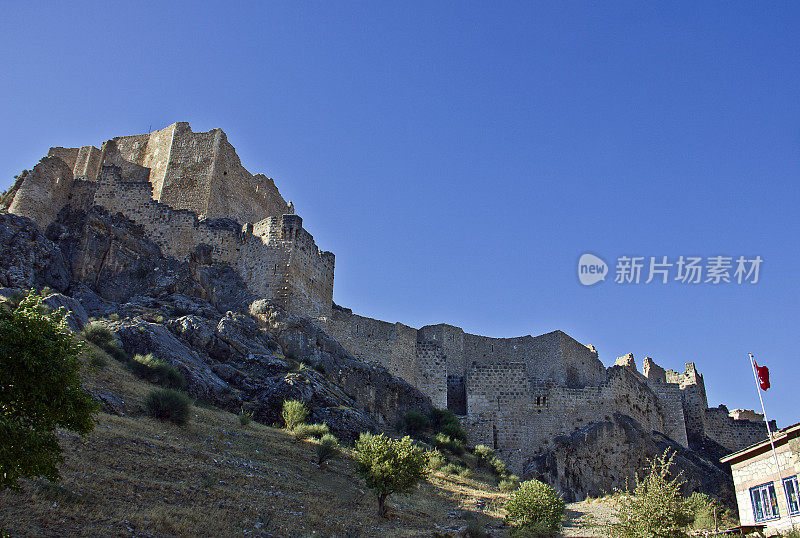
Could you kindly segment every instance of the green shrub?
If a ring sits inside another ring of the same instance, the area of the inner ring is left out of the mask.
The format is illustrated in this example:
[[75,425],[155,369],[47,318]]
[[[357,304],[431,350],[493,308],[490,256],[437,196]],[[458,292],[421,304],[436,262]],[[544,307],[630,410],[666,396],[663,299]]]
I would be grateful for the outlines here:
[[494,456],[489,460],[489,465],[493,472],[499,476],[504,476],[508,474],[507,466],[506,466],[505,462],[498,457]]
[[524,533],[556,533],[560,528],[565,507],[565,503],[559,494],[549,486],[537,480],[524,481],[520,486],[510,497],[505,506],[509,523]]
[[459,477],[464,478],[471,478],[473,475],[472,471],[468,468],[466,467],[462,467],[464,468],[459,469],[458,474]]
[[412,410],[404,414],[403,418],[404,428],[407,433],[414,434],[422,432],[430,426],[430,422],[428,418],[420,412]]
[[474,447],[473,452],[477,459],[479,464],[483,465],[488,467],[490,462],[491,458],[495,456],[495,450],[482,444],[479,444]]
[[0,489],[17,488],[20,476],[30,478],[41,476],[53,481],[59,478],[58,465],[63,460],[56,432],[56,428],[64,428],[85,435],[92,431],[94,424],[92,414],[98,406],[83,388],[80,375],[81,363],[79,357],[80,347],[70,333],[65,321],[66,310],[61,308],[51,313],[44,307],[41,296],[31,291],[15,308],[0,308]]
[[448,463],[439,469],[443,474],[450,475],[456,475],[460,473],[461,467],[453,463]]
[[377,496],[379,517],[385,517],[385,501],[388,496],[395,493],[402,494],[408,494],[427,474],[427,460],[425,452],[413,443],[410,437],[406,436],[399,440],[389,438],[384,435],[361,434],[355,445],[355,451],[356,471],[365,481],[368,487],[374,490]]
[[297,400],[287,400],[283,402],[282,415],[287,430],[293,430],[299,425],[304,423],[307,417],[309,412],[306,406],[301,402]]
[[432,442],[435,447],[441,450],[446,450],[456,455],[460,455],[464,453],[466,448],[463,442],[457,439],[453,439],[445,434],[439,433],[434,436]]
[[498,485],[498,490],[505,492],[509,492],[514,491],[519,488],[520,484],[519,476],[514,475],[510,475],[505,478],[501,479]]
[[162,360],[151,354],[142,355],[137,353],[132,360],[128,362],[128,366],[134,374],[153,383],[158,384],[166,388],[181,389],[185,387],[186,383],[185,379],[182,373]]
[[242,409],[238,416],[239,422],[241,426],[245,427],[249,425],[252,421],[253,417],[253,412],[248,412]]
[[448,436],[448,437],[462,441],[462,443],[466,443],[467,439],[466,435],[461,426],[458,418],[450,409],[441,409],[433,408],[429,415],[431,424],[435,430]]
[[670,479],[670,469],[673,463],[674,453],[670,454],[668,449],[663,455],[657,456],[648,462],[649,466],[648,474],[642,479],[637,473],[634,491],[618,490],[613,494],[617,502],[614,512],[615,518],[604,526],[605,533],[612,538],[636,538],[649,537],[682,538],[688,535],[683,531],[691,520],[690,510],[680,495],[680,488],[684,481],[680,475]]
[[466,443],[467,439],[466,433],[462,430],[460,423],[456,420],[457,421],[445,424],[441,427],[440,432],[455,440],[461,441],[462,443]]
[[446,464],[446,460],[443,454],[439,450],[433,449],[435,450],[430,450],[426,453],[428,464],[428,468],[433,471],[441,470]]
[[321,438],[316,448],[317,458],[318,456],[318,465],[321,465],[325,461],[333,457],[338,451],[338,440],[333,434],[325,433]]
[[720,502],[708,495],[703,493],[695,492],[688,498],[684,502],[690,514],[691,520],[691,528],[698,530],[709,530],[718,527],[724,527],[729,526],[733,519],[728,511]]
[[455,415],[451,410],[447,409],[443,409],[433,408],[429,414],[430,423],[434,428],[438,429],[446,424],[459,421]]
[[108,347],[117,343],[114,334],[106,326],[99,322],[90,322],[83,329],[83,335],[86,340],[105,350]]
[[316,438],[319,439],[325,435],[330,433],[329,427],[325,424],[300,424],[293,429],[293,432],[298,439]]
[[117,342],[113,332],[100,322],[91,322],[85,326],[82,333],[85,340],[95,345],[120,362],[127,364],[129,360],[129,357]]
[[148,415],[155,418],[172,422],[178,424],[184,424],[188,417],[190,405],[189,399],[184,393],[171,389],[154,389],[149,392],[145,400],[145,408]]
[[476,521],[471,521],[464,532],[464,536],[467,538],[485,538],[489,536],[486,530]]

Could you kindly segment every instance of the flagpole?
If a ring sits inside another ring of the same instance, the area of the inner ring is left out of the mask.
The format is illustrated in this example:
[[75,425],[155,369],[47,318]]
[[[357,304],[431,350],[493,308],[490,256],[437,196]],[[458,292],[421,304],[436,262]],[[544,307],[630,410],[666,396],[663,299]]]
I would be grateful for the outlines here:
[[786,503],[787,513],[791,528],[795,528],[790,505],[779,463],[768,418],[766,412],[756,370],[754,357],[752,353],[749,353],[749,356],[756,386],[760,401],[768,433],[768,436],[775,462],[778,475],[780,479],[780,489],[783,491]]

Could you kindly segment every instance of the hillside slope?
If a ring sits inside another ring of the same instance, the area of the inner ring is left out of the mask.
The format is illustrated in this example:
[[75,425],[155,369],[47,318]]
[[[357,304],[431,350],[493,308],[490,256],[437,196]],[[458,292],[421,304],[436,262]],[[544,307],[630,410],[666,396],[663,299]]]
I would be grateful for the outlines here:
[[135,535],[140,536],[187,535],[198,536],[243,535],[260,536],[406,536],[455,535],[473,521],[496,536],[504,533],[502,506],[506,496],[495,488],[496,479],[478,472],[473,479],[434,473],[411,496],[389,498],[389,520],[377,519],[375,498],[356,476],[347,451],[321,467],[317,466],[313,441],[297,441],[292,434],[253,422],[243,428],[236,415],[213,407],[193,407],[187,425],[182,427],[143,416],[142,401],[153,385],[139,379],[113,359],[102,368],[85,366],[85,385],[92,393],[119,395],[117,414],[98,413],[96,429],[85,439],[64,430],[59,435],[66,462],[61,466],[62,481],[53,484],[42,480],[24,481],[22,492],[0,492],[0,527],[12,535],[65,536]]

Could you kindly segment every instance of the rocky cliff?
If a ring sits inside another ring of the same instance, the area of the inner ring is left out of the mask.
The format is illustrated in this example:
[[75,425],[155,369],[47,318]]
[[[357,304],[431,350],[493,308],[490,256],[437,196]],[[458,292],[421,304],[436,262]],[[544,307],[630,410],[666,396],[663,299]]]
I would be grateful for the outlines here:
[[75,330],[80,330],[91,316],[110,327],[127,353],[152,353],[179,369],[186,377],[188,394],[231,411],[249,410],[257,420],[270,424],[280,422],[280,409],[284,399],[298,399],[308,403],[313,421],[326,422],[337,435],[350,440],[359,432],[393,428],[407,410],[429,411],[431,402],[412,386],[391,376],[387,370],[354,359],[331,337],[309,320],[293,316],[250,294],[238,274],[225,264],[215,263],[201,244],[185,263],[166,256],[139,228],[120,214],[112,215],[97,206],[87,212],[64,209],[43,234],[30,219],[0,212],[0,292],[4,297],[27,289],[48,287],[46,302],[55,308],[63,306],[70,310],[69,324]]

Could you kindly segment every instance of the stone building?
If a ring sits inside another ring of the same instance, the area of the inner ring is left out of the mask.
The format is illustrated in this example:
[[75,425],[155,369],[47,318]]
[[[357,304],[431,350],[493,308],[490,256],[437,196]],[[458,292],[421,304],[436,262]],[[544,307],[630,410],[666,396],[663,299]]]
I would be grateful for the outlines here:
[[787,505],[796,527],[800,529],[800,486],[797,479],[800,474],[800,423],[775,432],[773,438],[780,468],[780,474],[776,469],[775,461],[769,441],[765,440],[724,457],[720,461],[731,465],[741,525],[763,524],[770,530],[787,530],[791,528],[790,519],[787,514]]
[[98,147],[54,148],[30,171],[22,174],[5,198],[9,212],[32,218],[44,231],[67,205],[76,211],[98,206],[131,219],[167,254],[181,260],[208,258],[228,264],[241,276],[254,296],[265,298],[291,312],[317,321],[355,357],[382,366],[423,391],[437,407],[447,408],[461,416],[471,442],[494,446],[517,473],[532,458],[548,448],[557,435],[568,434],[620,412],[630,416],[647,430],[660,432],[687,447],[695,436],[707,436],[732,452],[763,439],[766,433],[762,417],[750,411],[708,407],[703,377],[690,362],[683,373],[665,370],[646,357],[640,374],[631,354],[618,359],[612,368],[605,368],[593,347],[582,344],[561,331],[510,338],[492,338],[467,333],[457,326],[441,324],[418,328],[363,317],[333,305],[334,254],[320,250],[292,206],[283,199],[271,178],[246,171],[222,129],[194,134],[187,123],[176,123],[153,133],[113,138]]
[[302,226],[302,218],[291,211],[271,179],[261,174],[252,175],[244,168],[221,128],[204,133],[193,133],[187,123],[177,123],[149,134],[118,137],[103,143],[101,147],[54,148],[29,172],[24,173],[13,186],[9,212],[32,218],[44,231],[66,205],[78,210],[98,205],[114,213],[121,213],[142,227],[167,255],[184,261],[201,250],[209,251],[214,260],[227,263],[239,273],[254,295],[269,299],[293,312],[314,318],[330,316],[333,292],[334,254],[318,250],[312,236]]

